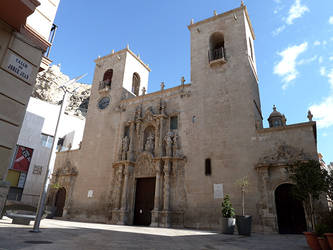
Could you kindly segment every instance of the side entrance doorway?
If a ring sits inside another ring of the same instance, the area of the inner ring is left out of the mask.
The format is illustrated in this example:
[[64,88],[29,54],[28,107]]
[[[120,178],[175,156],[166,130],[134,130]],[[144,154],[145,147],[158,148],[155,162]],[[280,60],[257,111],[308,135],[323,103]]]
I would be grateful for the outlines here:
[[307,230],[305,215],[303,206],[301,201],[297,200],[294,196],[292,192],[293,184],[282,184],[276,188],[275,193],[275,201],[277,214],[279,233],[282,234],[300,234]]
[[62,217],[63,213],[63,209],[65,205],[66,195],[66,189],[62,187],[57,191],[57,192],[55,200],[55,204],[56,210],[54,216],[57,217]]
[[136,194],[135,198],[134,221],[134,225],[138,225],[149,226],[151,223],[151,211],[153,210],[154,206],[155,187],[155,183],[156,179],[154,178],[140,178],[136,179]]

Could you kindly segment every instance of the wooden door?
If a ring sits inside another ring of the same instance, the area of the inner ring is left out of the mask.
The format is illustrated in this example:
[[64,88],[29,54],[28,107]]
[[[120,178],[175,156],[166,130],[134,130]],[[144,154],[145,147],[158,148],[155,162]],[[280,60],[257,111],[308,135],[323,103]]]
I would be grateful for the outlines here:
[[55,205],[56,209],[54,217],[62,217],[63,211],[64,205],[65,207],[66,193],[66,189],[62,187],[57,192],[55,201]]
[[134,225],[142,225],[147,226],[151,224],[151,211],[153,210],[154,206],[155,184],[155,178],[138,178],[136,184],[136,196],[135,200],[134,219]]

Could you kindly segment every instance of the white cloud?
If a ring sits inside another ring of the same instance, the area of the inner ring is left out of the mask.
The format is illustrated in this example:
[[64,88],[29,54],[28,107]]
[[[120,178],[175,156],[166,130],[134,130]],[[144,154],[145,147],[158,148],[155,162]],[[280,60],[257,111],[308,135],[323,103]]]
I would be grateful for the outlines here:
[[318,57],[319,56],[315,55],[313,57],[305,59],[303,59],[296,63],[299,65],[308,64],[316,60]]
[[318,127],[319,128],[325,128],[329,127],[333,125],[333,111],[332,113],[333,107],[333,93],[332,95],[326,98],[319,104],[316,104],[309,107],[311,108],[309,108],[313,114],[316,121],[317,121]]
[[325,132],[321,135],[324,137],[328,136],[329,135]]
[[273,36],[276,36],[284,30],[286,26],[284,25],[283,25],[279,27],[272,32]]
[[317,40],[313,43],[314,46],[318,46],[322,43],[321,42]]
[[327,43],[327,41],[325,40],[321,43],[325,46]]
[[333,26],[333,16],[332,16],[330,17],[329,18],[329,22],[328,20],[329,24],[332,24]]
[[314,116],[315,120],[317,120],[318,128],[325,128],[329,127],[333,125],[333,74],[333,69],[332,67],[328,74],[325,69],[322,75],[327,77],[330,84],[331,92],[329,96],[324,99],[321,103],[312,105],[309,109],[310,109]]
[[304,43],[290,47],[289,47],[281,52],[277,53],[282,57],[281,61],[277,64],[275,65],[274,70],[274,74],[276,74],[281,77],[283,77],[282,82],[284,83],[282,87],[285,90],[288,86],[290,81],[294,80],[297,76],[298,75],[298,71],[296,69],[296,61],[297,57],[307,49],[308,44],[309,43],[305,42]]
[[320,70],[320,75],[325,76],[326,76],[326,68],[325,67],[321,67]]
[[309,11],[309,9],[306,5],[302,5],[301,2],[301,0],[295,0],[294,4],[293,4],[289,10],[288,15],[288,17],[286,19],[286,23],[289,25],[293,24],[293,21],[298,18],[302,17],[304,14],[304,13]]
[[331,61],[333,61],[333,56],[330,56],[329,59]]

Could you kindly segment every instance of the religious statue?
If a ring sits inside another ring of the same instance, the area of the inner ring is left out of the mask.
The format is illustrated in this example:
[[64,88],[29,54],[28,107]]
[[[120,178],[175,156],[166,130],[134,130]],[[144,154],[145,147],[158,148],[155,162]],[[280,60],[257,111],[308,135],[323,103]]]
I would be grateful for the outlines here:
[[129,139],[126,135],[122,140],[122,160],[126,160],[126,154],[129,149]]
[[151,133],[147,138],[145,145],[145,151],[147,151],[151,153],[153,153],[154,147],[154,134]]
[[172,133],[169,132],[166,136],[165,138],[166,144],[166,155],[168,156],[172,156]]

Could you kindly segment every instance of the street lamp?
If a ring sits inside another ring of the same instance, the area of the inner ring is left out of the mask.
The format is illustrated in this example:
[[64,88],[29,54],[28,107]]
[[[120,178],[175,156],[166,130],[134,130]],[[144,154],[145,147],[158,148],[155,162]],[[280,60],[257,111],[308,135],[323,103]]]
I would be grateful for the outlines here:
[[34,233],[40,232],[39,225],[40,227],[40,222],[42,217],[46,198],[48,187],[49,181],[48,177],[50,169],[50,165],[52,156],[55,151],[56,143],[55,144],[59,123],[60,119],[66,107],[67,106],[63,104],[66,103],[68,93],[73,94],[75,90],[72,92],[68,91],[66,85],[72,84],[79,80],[87,75],[88,74],[83,74],[67,82],[60,87],[64,92],[60,109],[59,113],[55,130],[54,139],[52,144],[50,156],[49,156],[47,168],[44,181],[43,184],[43,189],[42,189],[37,209],[37,211],[33,229],[34,230],[30,230],[30,232],[36,232]]

